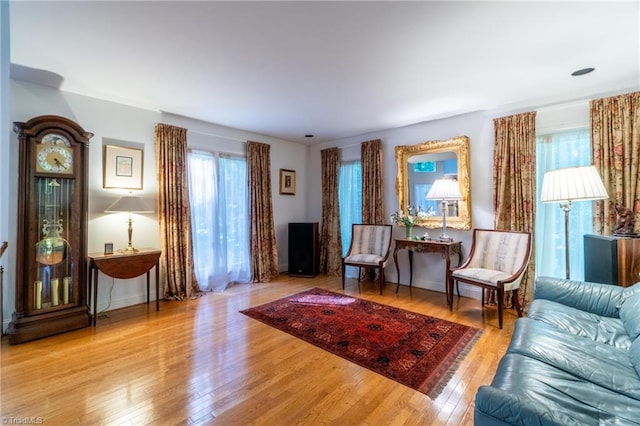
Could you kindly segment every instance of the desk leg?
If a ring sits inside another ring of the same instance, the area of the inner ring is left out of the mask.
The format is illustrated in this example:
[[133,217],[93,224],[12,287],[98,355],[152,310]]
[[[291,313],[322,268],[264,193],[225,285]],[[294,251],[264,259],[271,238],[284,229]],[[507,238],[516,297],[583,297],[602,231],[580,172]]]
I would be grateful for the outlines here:
[[94,296],[93,305],[93,325],[95,328],[97,321],[97,315],[98,283],[98,279],[99,271],[96,267],[95,271],[94,280],[93,286],[94,284],[94,293],[93,298]]
[[410,273],[410,278],[409,283],[410,291],[412,287],[413,271],[413,252],[412,250],[408,250],[409,267]]
[[150,271],[147,271],[146,276],[146,284],[147,298],[147,302],[146,300],[147,306],[150,302]]
[[397,281],[396,294],[398,293],[400,281],[400,275],[398,263],[397,259],[397,255],[398,249],[396,248],[393,253],[393,257],[397,275]]
[[449,289],[450,285],[449,286],[450,272],[450,263],[451,265],[450,257],[451,253],[448,247],[445,250],[445,289],[447,304],[451,306],[451,300],[453,297],[453,288]]
[[92,283],[93,269],[91,263],[89,263],[88,269],[88,273],[87,288],[88,296],[86,300],[86,304],[91,307],[92,301]]
[[159,311],[159,302],[160,298],[159,291],[159,263],[156,263],[155,268],[155,275],[156,295],[156,311]]
[[[462,249],[461,244],[456,251],[457,251],[458,257],[458,262],[457,267],[458,267],[462,264],[463,258],[463,256]],[[458,297],[460,297],[459,287],[459,283],[457,281],[456,284],[456,289]],[[451,295],[453,298],[453,290],[452,288]]]

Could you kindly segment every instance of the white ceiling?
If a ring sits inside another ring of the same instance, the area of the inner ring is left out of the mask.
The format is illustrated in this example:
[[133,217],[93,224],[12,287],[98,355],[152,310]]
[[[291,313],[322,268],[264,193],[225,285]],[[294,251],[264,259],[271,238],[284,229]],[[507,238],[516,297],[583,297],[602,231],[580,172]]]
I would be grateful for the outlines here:
[[[149,109],[163,111],[288,140],[306,143],[341,138],[479,110],[515,109],[576,100],[622,90],[640,88],[640,5],[639,1],[607,2],[365,2],[309,1],[259,2],[104,1],[38,2],[20,0],[10,2],[12,77],[58,86],[62,90]],[[584,67],[595,67],[594,73],[572,78],[571,72]],[[305,139],[304,134],[315,134],[315,139]]]

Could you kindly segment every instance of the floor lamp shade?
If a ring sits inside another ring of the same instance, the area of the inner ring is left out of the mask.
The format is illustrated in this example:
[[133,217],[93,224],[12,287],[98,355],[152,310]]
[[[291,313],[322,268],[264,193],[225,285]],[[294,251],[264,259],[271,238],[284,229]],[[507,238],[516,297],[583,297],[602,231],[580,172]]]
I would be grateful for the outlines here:
[[570,279],[569,254],[569,230],[568,221],[572,202],[579,201],[590,201],[607,199],[608,195],[601,178],[594,165],[577,167],[565,168],[548,171],[544,174],[541,195],[541,203],[559,203],[565,217],[565,278]]
[[450,241],[453,239],[448,236],[446,229],[446,213],[448,201],[462,200],[462,196],[459,187],[458,180],[444,178],[435,180],[432,186],[426,196],[426,199],[431,200],[441,200],[442,206],[442,213],[443,221],[442,234],[438,239],[441,241]]
[[543,178],[543,182],[541,194],[541,201],[544,203],[559,202],[569,202],[608,199],[608,195],[601,178],[594,166],[576,167],[559,169],[546,172]]

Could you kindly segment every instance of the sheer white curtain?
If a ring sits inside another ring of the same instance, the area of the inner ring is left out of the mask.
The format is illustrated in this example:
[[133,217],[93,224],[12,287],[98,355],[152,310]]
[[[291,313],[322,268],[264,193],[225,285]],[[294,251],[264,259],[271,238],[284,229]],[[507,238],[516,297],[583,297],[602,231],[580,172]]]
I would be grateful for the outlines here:
[[216,291],[223,291],[228,284],[236,282],[245,283],[250,281],[247,169],[246,158],[237,157],[202,151],[189,151],[189,180],[195,271],[200,286],[203,290]]
[[[339,169],[338,191],[340,214],[340,220],[342,247],[342,256],[345,256],[349,248],[351,241],[352,224],[362,223],[362,169],[360,161],[342,162]],[[346,276],[353,277],[357,277],[357,268],[353,267],[347,267]]]
[[[561,168],[587,165],[591,164],[590,143],[590,133],[588,129],[579,129],[538,136],[536,142],[536,158],[537,198],[535,255],[536,276],[550,276],[564,278],[565,274],[565,246],[564,213],[560,208],[558,203],[544,204],[540,202],[540,192],[545,171]],[[577,202],[572,204],[569,219],[569,235],[571,279],[584,280],[584,252],[583,235],[593,233],[593,202]]]

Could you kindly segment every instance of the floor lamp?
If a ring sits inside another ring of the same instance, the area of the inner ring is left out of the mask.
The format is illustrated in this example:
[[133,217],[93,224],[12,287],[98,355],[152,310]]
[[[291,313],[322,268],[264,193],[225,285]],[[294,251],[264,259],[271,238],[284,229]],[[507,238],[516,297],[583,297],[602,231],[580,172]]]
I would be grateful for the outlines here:
[[569,248],[569,215],[571,208],[572,202],[583,201],[603,200],[609,198],[601,178],[594,165],[588,166],[565,168],[549,171],[544,174],[541,195],[541,203],[559,203],[561,209],[564,213],[565,241],[565,269],[566,279],[570,279]]
[[459,187],[458,181],[453,179],[443,178],[435,180],[432,186],[426,196],[426,199],[431,200],[441,200],[442,206],[442,215],[443,219],[442,234],[438,239],[438,241],[449,242],[453,240],[447,233],[446,217],[447,213],[448,201],[461,200],[462,196]]

